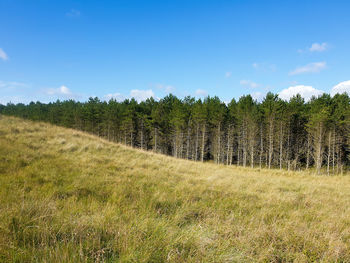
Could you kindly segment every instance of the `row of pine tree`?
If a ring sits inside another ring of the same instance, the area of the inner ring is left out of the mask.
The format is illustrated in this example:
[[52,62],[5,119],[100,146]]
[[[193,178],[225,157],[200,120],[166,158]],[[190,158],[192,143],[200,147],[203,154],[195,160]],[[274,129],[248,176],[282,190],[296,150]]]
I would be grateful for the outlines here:
[[85,103],[70,100],[44,104],[39,102],[27,104],[14,104],[0,105],[0,113],[34,120],[47,122],[92,133],[110,140],[146,150],[150,150],[180,158],[198,161],[212,161],[220,164],[295,170],[314,168],[317,173],[340,174],[349,166],[350,124],[350,97],[346,94],[332,96],[324,94],[307,102],[299,95],[295,96],[288,102],[280,99],[276,94],[268,93],[262,102],[257,102],[249,95],[243,96],[237,101],[233,99],[230,103],[226,104],[217,97],[208,97],[203,100],[190,97],[180,99],[171,94],[158,101],[151,98],[139,103],[134,99],[118,102],[113,99],[107,102],[92,97]]

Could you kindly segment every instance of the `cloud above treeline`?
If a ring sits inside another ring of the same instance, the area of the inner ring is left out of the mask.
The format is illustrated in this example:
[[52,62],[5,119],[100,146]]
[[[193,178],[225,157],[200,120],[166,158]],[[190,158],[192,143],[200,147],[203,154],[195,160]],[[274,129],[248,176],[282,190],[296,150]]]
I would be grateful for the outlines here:
[[[288,88],[284,89],[280,92],[278,94],[280,98],[287,101],[294,96],[298,94],[300,94],[306,101],[310,100],[313,96],[317,97],[327,92],[317,89],[311,86],[301,85],[295,85],[297,86],[292,86]],[[333,96],[337,94],[341,94],[346,93],[350,96],[350,80],[348,80],[340,83],[334,86],[329,92],[331,96]]]
[[118,92],[114,93],[111,93],[104,96],[104,99],[108,101],[109,100],[113,99],[117,101],[124,101],[125,99],[129,99],[133,98],[137,101],[139,102],[144,101],[152,97],[156,99],[155,94],[152,89],[144,90],[135,89],[131,90],[128,96],[124,96],[124,95]]
[[155,86],[156,88],[161,90],[167,93],[170,93],[175,91],[175,87],[171,85],[160,84],[156,84]]
[[284,100],[288,100],[287,101],[294,96],[298,94],[300,94],[306,101],[310,100],[313,96],[318,96],[323,94],[324,92],[320,90],[316,89],[311,86],[299,85],[295,86],[292,86],[279,92],[279,97]]
[[134,89],[130,91],[130,97],[135,98],[138,102],[143,101],[147,99],[155,96],[154,92],[150,89],[146,90],[142,90]]
[[[20,103],[27,103],[31,101],[36,101],[47,102],[59,99],[72,99],[85,100],[92,94],[77,94],[70,89],[66,85],[62,85],[57,88],[49,88],[41,89],[35,88],[31,85],[25,83],[13,81],[0,81],[0,91],[3,95],[0,99],[0,103],[5,104],[9,102]],[[307,101],[311,99],[314,96],[318,97],[324,93],[328,93],[333,96],[338,93],[340,94],[347,93],[350,95],[350,79],[339,83],[331,88],[328,92],[318,89],[310,85],[292,85],[289,87],[278,92],[280,98],[287,101],[295,95],[299,94]],[[103,99],[107,101],[114,99],[118,101],[134,98],[139,102],[144,101],[152,97],[156,100],[160,99],[152,89],[132,89],[127,96],[119,92],[111,93],[104,96]],[[263,86],[252,81],[248,80],[241,80],[239,84],[251,88],[250,93],[248,90],[243,94],[251,94],[254,99],[258,101],[262,101],[266,95],[267,91],[272,89],[267,86],[262,91],[261,89]],[[193,97],[205,97],[209,94],[207,90],[201,89],[196,89],[193,93]],[[157,87],[161,90],[166,90],[168,91],[174,87],[168,85],[164,85],[161,87]]]
[[[313,87],[309,85],[294,85],[282,90],[278,94],[280,98],[287,101],[295,95],[299,94],[306,100],[304,101],[309,101],[313,96],[317,97],[327,92]],[[119,92],[107,94],[104,98],[106,100],[114,99],[121,102],[126,99],[135,98],[139,102],[144,101],[149,98],[152,97],[157,100],[159,99],[151,89],[147,90],[136,90],[131,90],[128,96],[125,96]],[[339,83],[334,86],[329,93],[333,96],[338,93],[341,94],[345,92],[350,95],[350,80]],[[250,92],[250,95],[256,100],[260,102],[263,100],[266,95],[267,89],[264,91],[260,91],[258,90]],[[247,80],[243,80],[239,83],[244,86],[245,85],[250,88],[262,87],[260,85],[252,81]],[[208,96],[208,92],[203,89],[197,89],[194,93],[194,97],[204,97]]]
[[51,88],[47,89],[47,94],[50,95],[58,95],[69,96],[73,95],[71,91],[65,86],[63,85],[58,88]]
[[340,83],[333,87],[330,93],[333,96],[338,93],[338,94],[347,93],[350,95],[350,80],[346,81]]
[[195,92],[196,97],[197,96],[204,97],[208,95],[208,92],[205,90],[201,89],[197,89]]
[[104,99],[108,101],[112,99],[116,100],[117,101],[122,101],[126,99],[125,96],[124,97],[121,93],[117,92],[115,93],[110,93],[104,96]]

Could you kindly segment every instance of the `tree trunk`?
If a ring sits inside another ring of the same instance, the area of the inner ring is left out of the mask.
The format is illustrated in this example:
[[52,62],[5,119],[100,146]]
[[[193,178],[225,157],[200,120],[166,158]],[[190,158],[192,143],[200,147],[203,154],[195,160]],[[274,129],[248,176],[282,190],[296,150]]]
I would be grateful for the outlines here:
[[331,132],[329,132],[328,145],[328,149],[327,164],[327,175],[331,174],[330,173],[330,164],[331,148]]
[[334,175],[335,169],[335,153],[336,139],[336,135],[335,128],[334,126],[333,133],[333,148],[332,152],[333,150],[332,163],[332,169]]
[[155,126],[154,131],[154,151],[157,152],[157,129]]
[[180,137],[180,142],[179,140],[180,146],[180,151],[178,155],[179,158],[183,158],[183,147],[184,143],[183,142],[183,136],[184,138],[183,133],[181,130]]
[[142,119],[141,128],[141,149],[145,148],[144,147],[144,138],[143,129],[144,127],[143,126],[144,124]]
[[307,149],[306,164],[306,169],[308,169],[310,164],[310,135],[308,131],[307,140]]
[[320,174],[321,170],[322,162],[322,144],[323,124],[321,123],[319,123],[318,128],[318,134],[316,146],[316,170],[317,174]]
[[131,130],[130,135],[130,146],[133,147],[133,133]]
[[259,167],[261,170],[262,166],[262,162],[263,148],[263,130],[262,123],[260,123],[260,150],[259,163]]
[[218,136],[217,134],[218,138],[217,152],[216,154],[217,158],[216,162],[219,163],[220,163],[221,146],[221,125],[219,122],[218,131]]
[[175,137],[173,139],[174,146],[173,147],[173,156],[176,157],[177,157],[177,138],[178,134],[177,136],[177,130],[175,133]]
[[198,155],[199,139],[199,124],[197,124],[196,134],[195,149],[195,156],[194,160],[197,161],[198,159]]
[[290,144],[290,122],[289,124],[288,130],[287,143],[287,149],[286,158],[288,167],[288,171],[290,171],[290,147],[291,149]]
[[204,156],[205,140],[206,126],[207,125],[203,124],[202,131],[202,140],[201,155],[201,162],[205,161],[204,160]]
[[270,120],[269,127],[269,149],[268,166],[269,170],[271,167],[272,160],[273,154],[273,132],[274,128],[273,124],[273,120]]
[[246,167],[247,155],[247,151],[246,146],[247,148],[246,135],[246,128],[244,124],[243,131],[243,167]]
[[229,161],[230,145],[230,127],[231,127],[230,125],[227,131],[227,156],[226,165],[229,165]]
[[253,142],[249,143],[251,144],[250,151],[251,161],[250,159],[251,168],[254,168],[254,143]]
[[283,153],[283,128],[282,123],[281,121],[280,128],[280,150],[279,148],[280,153],[279,154],[279,158],[280,170],[282,169],[282,165]]
[[238,136],[237,154],[237,166],[241,165],[240,164],[241,154],[240,155],[241,151],[241,137],[242,137],[240,133]]
[[231,137],[230,146],[231,144],[230,148],[230,152],[229,155],[230,153],[229,165],[232,165],[233,153],[233,146],[234,140],[233,136],[234,138],[233,128],[231,128],[230,133],[231,134],[230,139]]
[[108,123],[108,127],[107,134],[108,132],[107,136],[109,142],[110,140],[110,123]]

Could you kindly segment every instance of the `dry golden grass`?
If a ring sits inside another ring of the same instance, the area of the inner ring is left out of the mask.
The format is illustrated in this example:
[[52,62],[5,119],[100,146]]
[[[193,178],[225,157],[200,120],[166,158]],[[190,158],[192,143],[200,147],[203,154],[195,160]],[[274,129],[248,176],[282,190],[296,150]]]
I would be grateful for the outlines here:
[[214,164],[186,161],[129,148],[77,131],[8,117],[0,116],[0,261],[9,262],[257,262],[350,262],[350,176],[331,177],[275,170],[265,170],[220,166]]

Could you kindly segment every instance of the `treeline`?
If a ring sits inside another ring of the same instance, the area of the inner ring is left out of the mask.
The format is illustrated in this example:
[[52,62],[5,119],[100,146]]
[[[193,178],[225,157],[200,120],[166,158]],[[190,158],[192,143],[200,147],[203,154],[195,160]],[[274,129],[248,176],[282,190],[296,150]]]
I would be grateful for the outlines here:
[[281,100],[276,94],[268,93],[260,104],[249,95],[243,96],[237,101],[233,99],[230,103],[225,104],[217,97],[208,97],[203,100],[190,97],[180,99],[171,94],[158,101],[151,98],[139,103],[134,99],[118,102],[113,99],[107,102],[94,97],[83,103],[72,100],[54,102],[46,104],[40,103],[0,105],[0,113],[38,121],[43,121],[92,133],[110,140],[146,150],[150,150],[180,158],[198,161],[212,160],[216,163],[255,167],[278,168],[292,170],[307,169],[313,167],[317,173],[339,174],[343,172],[349,164],[350,97],[346,94],[332,96],[325,94],[307,102],[299,95],[295,96],[288,102]]

